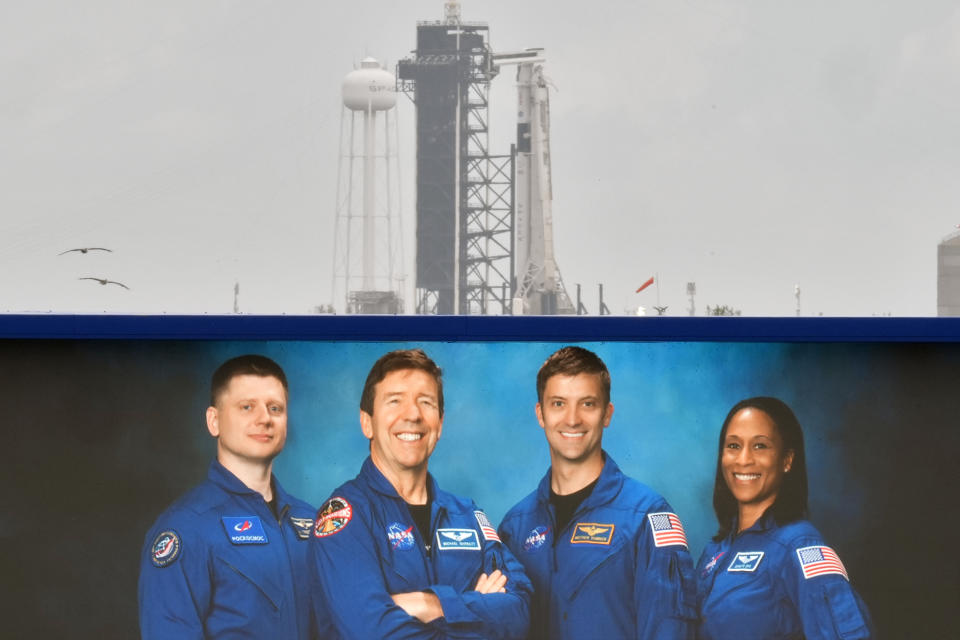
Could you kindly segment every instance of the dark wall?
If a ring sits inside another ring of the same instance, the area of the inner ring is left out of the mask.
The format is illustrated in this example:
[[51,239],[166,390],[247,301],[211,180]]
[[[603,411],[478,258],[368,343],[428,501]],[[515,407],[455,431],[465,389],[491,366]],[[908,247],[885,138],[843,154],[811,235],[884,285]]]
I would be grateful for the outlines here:
[[[4,464],[0,465],[0,571],[7,589],[0,601],[9,637],[136,637],[136,581],[143,536],[157,515],[184,490],[202,481],[215,447],[203,423],[209,374],[223,359],[246,352],[263,352],[284,365],[291,382],[290,439],[275,468],[286,489],[317,505],[341,481],[355,475],[368,447],[357,425],[357,402],[365,373],[375,358],[398,344],[299,342],[0,341],[0,393],[6,410]],[[952,345],[758,344],[714,343],[592,343],[611,369],[616,411],[603,443],[624,470],[662,492],[683,518],[695,559],[716,526],[710,507],[717,432],[729,406],[747,395],[777,395],[792,405],[806,430],[813,522],[839,552],[884,637],[950,637],[960,596],[960,563],[953,548],[960,521],[957,512],[957,459],[960,452],[960,347]],[[534,377],[540,362],[559,345],[542,343],[429,343],[424,346],[444,369],[447,407],[444,434],[430,467],[445,489],[474,497],[495,522],[535,485],[549,463],[542,435],[533,417]]]
[[16,622],[3,631],[11,637],[136,637],[136,576],[142,538],[153,519],[166,504],[198,480],[197,470],[209,463],[211,444],[187,435],[201,426],[198,410],[204,406],[196,375],[205,368],[201,353],[183,345],[151,343],[97,344],[74,342],[0,342],[0,393],[10,412],[4,426],[8,454],[0,468],[3,555],[0,568],[6,588],[2,606],[9,609],[3,620]]

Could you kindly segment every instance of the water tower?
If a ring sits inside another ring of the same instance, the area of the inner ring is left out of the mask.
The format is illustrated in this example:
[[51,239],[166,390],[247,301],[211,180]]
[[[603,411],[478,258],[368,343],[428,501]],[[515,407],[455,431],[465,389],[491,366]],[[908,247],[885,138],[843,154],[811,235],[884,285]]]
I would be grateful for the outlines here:
[[403,251],[400,215],[400,185],[396,115],[396,82],[393,74],[385,70],[375,58],[366,57],[359,67],[345,76],[342,87],[343,105],[341,117],[335,232],[333,297],[337,306],[343,301],[345,313],[366,314],[394,314],[403,312]]

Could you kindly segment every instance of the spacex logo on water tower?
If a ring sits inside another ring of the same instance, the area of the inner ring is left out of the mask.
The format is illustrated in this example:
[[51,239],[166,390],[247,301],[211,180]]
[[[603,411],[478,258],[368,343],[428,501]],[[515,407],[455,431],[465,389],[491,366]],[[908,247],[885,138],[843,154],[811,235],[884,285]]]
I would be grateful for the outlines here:
[[391,73],[382,68],[377,60],[371,57],[366,57],[361,63],[361,68],[350,72],[344,79],[342,92],[344,104],[349,110],[372,113],[392,109],[396,103],[395,77]]

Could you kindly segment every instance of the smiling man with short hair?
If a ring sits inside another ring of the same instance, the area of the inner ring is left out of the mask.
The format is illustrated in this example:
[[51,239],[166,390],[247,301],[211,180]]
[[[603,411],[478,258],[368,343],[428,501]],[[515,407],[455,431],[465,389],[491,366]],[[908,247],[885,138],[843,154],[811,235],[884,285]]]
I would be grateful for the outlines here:
[[502,543],[484,513],[473,502],[442,491],[428,471],[428,461],[443,431],[444,408],[441,369],[420,349],[389,352],[372,366],[360,398],[361,433],[370,440],[370,453],[357,477],[336,489],[318,513],[311,548],[312,589],[314,602],[323,610],[328,606],[336,632],[330,638],[441,638],[446,637],[523,638],[529,621],[530,584],[518,562]]
[[614,409],[610,399],[610,375],[605,364],[594,352],[571,345],[552,354],[538,371],[536,416],[548,443],[551,465],[538,488],[509,511],[500,527],[500,536],[524,566],[535,590],[531,614],[531,638],[558,640],[578,638],[665,639],[693,638],[695,619],[695,590],[690,556],[681,522],[666,501],[649,487],[624,475],[610,456],[602,448],[603,431],[610,425]]

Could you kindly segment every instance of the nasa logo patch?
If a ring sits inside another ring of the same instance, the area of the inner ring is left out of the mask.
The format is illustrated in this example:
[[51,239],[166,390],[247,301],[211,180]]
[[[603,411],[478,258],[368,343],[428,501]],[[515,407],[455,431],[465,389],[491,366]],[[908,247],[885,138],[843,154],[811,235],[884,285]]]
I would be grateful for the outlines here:
[[412,534],[413,526],[406,526],[397,522],[393,522],[387,528],[387,536],[393,549],[402,550],[408,550],[413,548],[415,544],[415,540]]
[[473,529],[451,529],[437,529],[437,541],[439,550],[480,550],[481,548],[477,531]]
[[542,547],[545,543],[549,532],[549,528],[544,526],[536,526],[527,536],[523,543],[523,550],[526,552],[532,552]]
[[177,533],[173,530],[167,530],[158,534],[151,546],[151,560],[153,565],[160,568],[170,565],[179,555],[181,548],[181,542]]
[[340,497],[332,497],[321,508],[318,512],[316,523],[314,529],[314,536],[318,538],[326,537],[339,531],[345,527],[352,518],[352,506],[344,499]]
[[226,516],[222,517],[222,522],[227,535],[232,544],[240,545],[253,544],[267,544],[268,540],[264,528],[258,516],[249,516],[232,517]]
[[701,571],[701,577],[706,577],[715,567],[717,563],[720,559],[726,552],[722,551],[713,556],[712,558],[704,567]]
[[749,552],[738,552],[731,563],[727,570],[729,572],[752,572],[757,569],[764,554],[762,551],[751,551]]
[[609,545],[612,539],[613,533],[615,528],[615,524],[583,523],[576,523],[570,542],[573,544],[590,544]]

